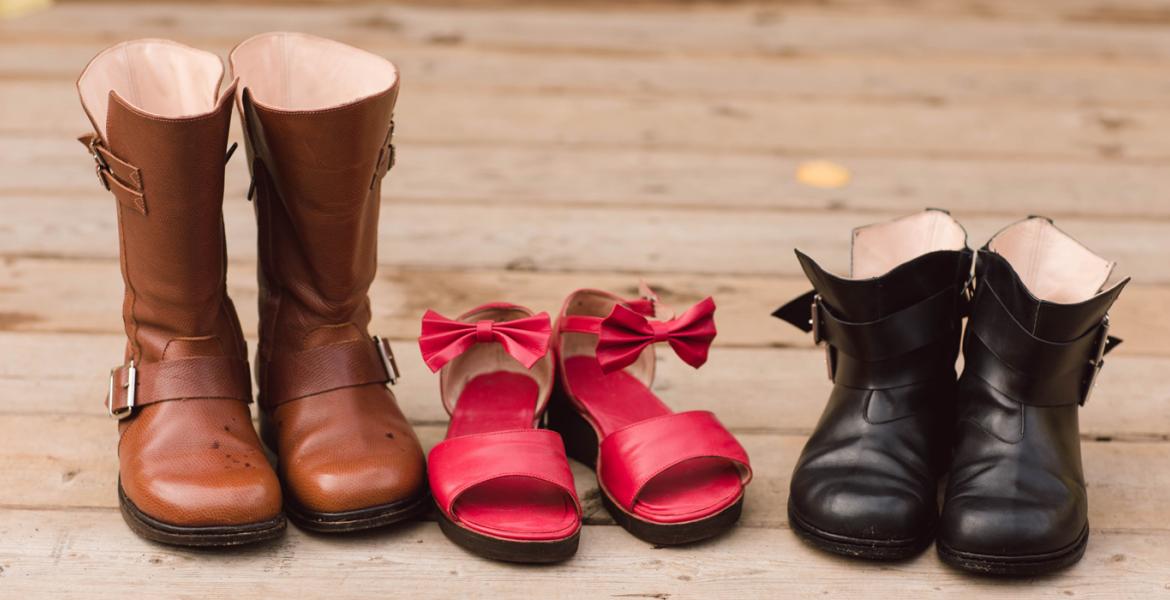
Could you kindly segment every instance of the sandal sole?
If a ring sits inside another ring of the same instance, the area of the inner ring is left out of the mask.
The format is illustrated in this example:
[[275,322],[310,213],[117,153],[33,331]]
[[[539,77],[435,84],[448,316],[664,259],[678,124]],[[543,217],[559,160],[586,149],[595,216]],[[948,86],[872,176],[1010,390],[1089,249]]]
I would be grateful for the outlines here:
[[547,541],[526,541],[510,540],[481,534],[454,523],[436,506],[437,521],[443,534],[457,545],[475,554],[489,559],[507,562],[539,564],[548,564],[561,562],[570,558],[578,551],[580,533],[579,531],[564,539]]
[[256,544],[273,540],[282,536],[288,527],[284,513],[270,520],[251,524],[224,526],[177,526],[160,521],[148,515],[136,506],[127,496],[119,482],[118,486],[119,504],[123,518],[132,531],[145,539],[169,545],[198,548],[220,548]]

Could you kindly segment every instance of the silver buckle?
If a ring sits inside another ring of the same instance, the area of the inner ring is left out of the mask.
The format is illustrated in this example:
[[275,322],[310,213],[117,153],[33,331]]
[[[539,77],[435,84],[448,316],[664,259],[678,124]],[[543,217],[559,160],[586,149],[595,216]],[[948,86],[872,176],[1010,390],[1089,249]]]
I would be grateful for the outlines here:
[[371,336],[374,342],[379,355],[387,375],[387,380],[389,384],[393,385],[397,383],[401,377],[400,372],[393,353],[387,341],[378,336]]
[[822,299],[820,295],[816,293],[811,304],[810,318],[809,322],[815,346],[824,343],[826,372],[829,380],[833,382],[835,368],[833,350],[832,346],[825,342],[821,334],[821,305]]
[[1080,403],[1083,406],[1088,400],[1093,390],[1104,363],[1105,352],[1108,346],[1110,322],[1108,314],[1102,319],[1100,338],[1094,358],[1089,361],[1091,369],[1088,381]]
[[98,138],[95,136],[89,144],[89,149],[95,162],[95,172],[99,181],[106,191],[111,191],[111,186],[107,179],[102,175],[103,171],[109,173],[110,169],[108,164],[97,149]]
[[126,407],[115,409],[114,404],[114,396],[116,389],[116,380],[118,367],[111,369],[109,386],[108,407],[108,411],[110,416],[120,421],[130,416],[135,406],[136,396],[137,372],[134,360],[131,360],[129,364],[126,368],[128,369],[127,398]]

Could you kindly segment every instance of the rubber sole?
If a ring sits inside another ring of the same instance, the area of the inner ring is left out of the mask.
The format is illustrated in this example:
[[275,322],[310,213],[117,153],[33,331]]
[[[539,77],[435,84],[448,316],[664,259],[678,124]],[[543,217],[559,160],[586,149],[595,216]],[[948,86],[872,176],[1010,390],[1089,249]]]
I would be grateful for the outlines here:
[[1065,548],[1049,553],[1026,556],[1002,556],[963,552],[952,549],[941,541],[936,545],[940,560],[953,567],[967,572],[992,576],[1013,577],[1038,576],[1055,572],[1075,564],[1082,558],[1088,543],[1089,529],[1087,525],[1075,541]]
[[288,490],[284,491],[285,498],[284,509],[288,517],[298,528],[318,533],[348,533],[389,526],[417,518],[426,512],[430,506],[430,492],[424,488],[420,494],[415,497],[392,503],[343,512],[322,512],[307,510],[298,504]]
[[121,513],[126,523],[137,535],[152,541],[176,546],[209,548],[238,546],[265,542],[281,537],[287,529],[287,521],[283,514],[267,521],[249,524],[228,526],[200,526],[192,527],[172,525],[158,520],[141,511],[127,496],[119,482],[118,490]]
[[461,526],[453,522],[436,507],[437,522],[445,536],[457,545],[477,555],[494,560],[518,563],[547,564],[561,562],[570,558],[578,551],[580,531],[564,539],[548,541],[526,541],[510,540],[484,535]]
[[[669,546],[693,543],[714,537],[730,529],[739,519],[742,513],[743,497],[716,514],[697,520],[679,523],[658,523],[639,518],[625,511],[612,500],[598,481],[602,504],[617,523],[639,539],[660,546]],[[551,402],[546,412],[548,428],[559,432],[565,444],[567,455],[596,471],[599,442],[596,431],[577,411],[570,407],[567,399],[560,397]],[[562,394],[558,387],[553,396]]]
[[790,501],[788,508],[788,517],[791,528],[801,540],[822,551],[848,557],[876,561],[900,561],[914,558],[926,550],[934,539],[934,532],[933,528],[916,539],[869,539],[838,535],[814,527],[794,511]]

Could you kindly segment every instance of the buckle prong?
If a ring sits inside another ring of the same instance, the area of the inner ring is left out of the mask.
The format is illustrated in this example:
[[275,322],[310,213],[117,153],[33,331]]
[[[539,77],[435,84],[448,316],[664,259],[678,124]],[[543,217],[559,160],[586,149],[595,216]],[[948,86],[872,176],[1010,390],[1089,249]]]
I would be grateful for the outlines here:
[[131,415],[135,406],[136,397],[137,371],[133,358],[126,367],[128,374],[128,378],[126,387],[126,406],[119,408],[115,408],[114,404],[115,392],[117,388],[116,383],[117,374],[119,367],[111,369],[110,377],[108,403],[108,411],[110,416],[118,420],[123,420]]

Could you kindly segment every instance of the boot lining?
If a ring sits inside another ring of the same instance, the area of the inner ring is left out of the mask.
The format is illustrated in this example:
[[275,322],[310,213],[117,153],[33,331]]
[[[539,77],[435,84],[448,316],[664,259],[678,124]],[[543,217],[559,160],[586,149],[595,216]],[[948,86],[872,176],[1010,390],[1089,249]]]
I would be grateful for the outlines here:
[[77,83],[83,106],[100,136],[105,140],[109,98],[111,91],[140,111],[162,118],[182,118],[210,113],[216,107],[224,69],[218,56],[166,40],[145,39],[125,42],[114,46],[97,55],[85,68]]
[[889,221],[857,228],[853,232],[851,278],[856,279],[866,279],[883,275],[899,265],[930,252],[945,250],[960,250],[966,247],[966,233],[952,216],[940,210],[926,210],[921,212]]
[[1061,303],[1076,303],[1090,299],[1098,293],[1110,276],[1115,264],[1095,254],[1044,218],[1033,217],[1014,224],[997,233],[988,244],[989,249],[1004,257],[1013,267],[1030,292],[1039,299]]
[[287,111],[318,110],[333,108],[382,93],[396,85],[398,78],[397,68],[382,57],[335,41],[300,33],[275,32],[257,35],[243,42],[232,51],[229,59],[234,73],[241,81],[241,89],[249,89],[255,102],[270,108]]

